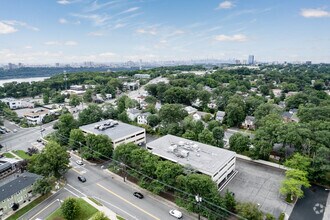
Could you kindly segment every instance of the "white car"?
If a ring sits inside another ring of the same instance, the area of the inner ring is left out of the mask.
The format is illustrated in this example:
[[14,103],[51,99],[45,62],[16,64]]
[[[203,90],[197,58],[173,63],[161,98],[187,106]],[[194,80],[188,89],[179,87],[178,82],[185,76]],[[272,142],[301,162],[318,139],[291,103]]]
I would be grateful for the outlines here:
[[183,217],[182,212],[181,212],[177,210],[173,209],[174,210],[170,210],[169,213],[169,214],[178,219],[181,219]]
[[83,162],[81,160],[77,160],[76,163],[79,165],[83,165]]

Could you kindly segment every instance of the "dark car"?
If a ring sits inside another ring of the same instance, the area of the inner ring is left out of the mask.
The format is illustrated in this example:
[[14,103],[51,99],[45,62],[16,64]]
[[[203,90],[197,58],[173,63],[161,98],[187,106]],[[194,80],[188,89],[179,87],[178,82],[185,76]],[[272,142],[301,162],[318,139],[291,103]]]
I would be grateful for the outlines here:
[[139,192],[134,192],[133,195],[138,198],[141,199],[145,198],[144,197],[143,194],[142,194]]
[[0,149],[4,147],[1,143],[0,145]]
[[86,182],[86,178],[82,176],[78,176],[78,180],[82,182]]

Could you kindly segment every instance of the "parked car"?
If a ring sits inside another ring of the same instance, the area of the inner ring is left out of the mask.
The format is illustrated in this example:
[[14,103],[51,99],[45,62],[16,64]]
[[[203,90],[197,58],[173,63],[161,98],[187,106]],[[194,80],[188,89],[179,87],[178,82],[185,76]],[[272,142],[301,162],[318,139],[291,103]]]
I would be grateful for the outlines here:
[[82,182],[86,182],[86,178],[82,176],[78,176],[78,180]]
[[1,143],[0,145],[0,149],[4,147]]
[[41,132],[44,132],[45,130],[45,128],[43,128],[42,127]]
[[139,192],[134,192],[133,195],[138,198],[141,199],[145,198],[144,197],[143,194],[142,194]]
[[16,133],[17,131],[17,129],[13,129],[13,132]]
[[42,141],[42,139],[40,138],[36,140],[38,141],[37,142],[41,143]]
[[183,217],[182,212],[181,212],[177,210],[173,209],[174,210],[170,210],[169,213],[170,215],[178,219],[181,219]]
[[76,163],[79,165],[83,165],[83,162],[81,160],[77,160]]

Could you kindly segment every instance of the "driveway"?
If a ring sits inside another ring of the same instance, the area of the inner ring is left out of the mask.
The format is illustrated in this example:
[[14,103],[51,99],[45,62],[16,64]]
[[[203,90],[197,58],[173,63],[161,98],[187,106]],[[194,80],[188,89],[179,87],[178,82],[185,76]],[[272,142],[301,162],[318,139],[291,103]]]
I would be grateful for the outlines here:
[[307,189],[303,189],[304,193],[304,197],[303,198],[298,200],[293,210],[289,219],[290,220],[322,220],[323,218],[329,192],[325,190],[325,188],[319,186],[313,185],[311,187]]

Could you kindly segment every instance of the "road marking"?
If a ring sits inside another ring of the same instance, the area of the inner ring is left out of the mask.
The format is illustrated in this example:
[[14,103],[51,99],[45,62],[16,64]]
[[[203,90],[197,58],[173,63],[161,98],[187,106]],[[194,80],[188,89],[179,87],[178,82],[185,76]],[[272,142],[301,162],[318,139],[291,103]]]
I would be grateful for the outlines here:
[[72,168],[71,169],[79,174],[81,174],[80,171],[76,170],[78,169]]
[[35,215],[30,218],[33,219],[45,210],[56,202],[57,202],[59,201],[55,200],[53,202],[48,205],[36,214]]
[[83,193],[71,185],[69,184],[66,185],[68,186],[75,190],[81,194],[85,197],[87,197],[87,195]]
[[80,196],[70,190],[65,187],[63,188],[66,190],[77,197],[80,198]]
[[97,185],[105,190],[111,194],[117,197],[127,203],[139,210],[144,213],[155,219],[159,220],[161,220],[148,212],[132,203],[121,196],[117,194],[110,190],[98,183],[97,184]]
[[97,197],[92,197],[94,198],[105,203],[106,203],[111,206],[117,209],[130,216],[131,217],[133,218],[131,219],[139,219],[134,216],[130,214],[124,210],[114,205],[113,204],[102,199]]

